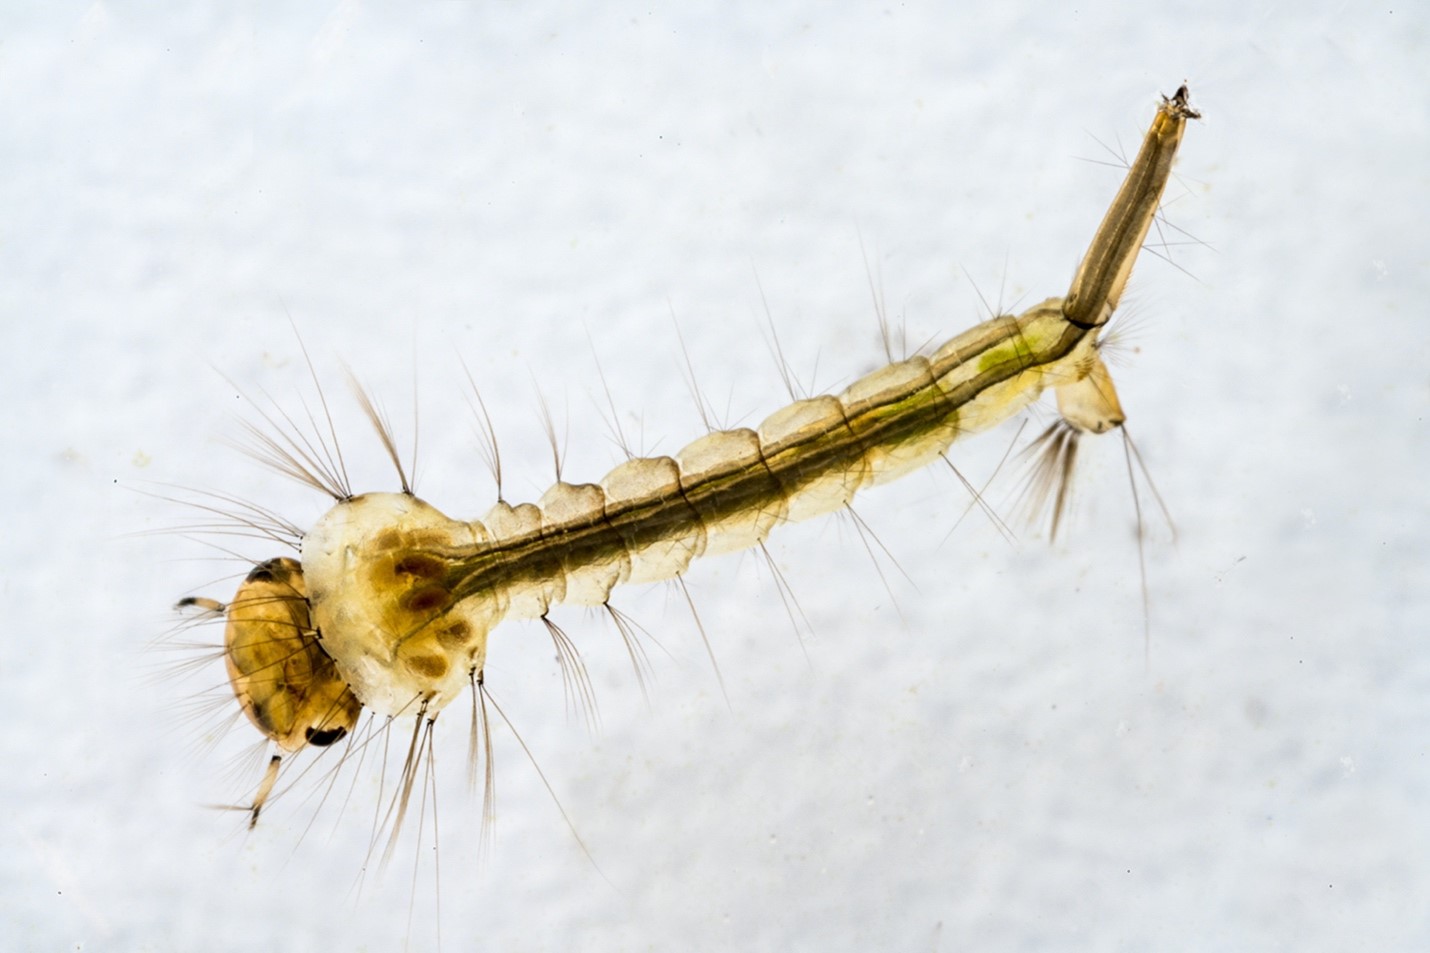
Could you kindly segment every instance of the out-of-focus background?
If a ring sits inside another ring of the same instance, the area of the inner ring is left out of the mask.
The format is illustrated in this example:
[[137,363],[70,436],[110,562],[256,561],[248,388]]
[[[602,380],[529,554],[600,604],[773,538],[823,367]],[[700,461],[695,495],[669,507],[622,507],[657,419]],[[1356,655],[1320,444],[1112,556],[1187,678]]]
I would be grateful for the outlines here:
[[[0,562],[0,917],[11,949],[192,950],[564,949],[1407,950],[1430,946],[1427,586],[1428,241],[1426,15],[1412,6],[1203,4],[1155,11],[903,4],[836,11],[816,4],[562,5],[342,3],[334,5],[12,4],[0,16],[0,332],[5,507]],[[803,612],[797,637],[769,567],[748,554],[697,565],[687,582],[728,689],[728,708],[680,591],[660,586],[619,593],[616,604],[655,638],[648,705],[611,624],[575,609],[556,616],[585,656],[601,709],[595,734],[566,710],[554,650],[540,626],[509,624],[493,633],[487,680],[555,793],[560,810],[506,723],[495,726],[498,799],[494,848],[479,858],[480,795],[466,789],[466,705],[437,722],[434,810],[413,808],[388,864],[372,844],[379,778],[373,753],[327,786],[331,756],[292,783],[250,834],[241,815],[208,809],[250,796],[263,758],[223,697],[222,665],[173,675],[185,655],[149,647],[176,626],[179,596],[230,597],[248,562],[284,549],[184,528],[207,517],[161,499],[214,491],[311,525],[326,502],[231,448],[259,406],[319,415],[304,346],[332,410],[355,489],[394,489],[397,481],[349,395],[343,365],[378,396],[406,448],[417,402],[419,493],[454,516],[479,517],[496,497],[481,457],[465,364],[496,422],[508,500],[535,500],[554,477],[539,405],[550,407],[569,480],[595,480],[619,459],[609,409],[636,450],[669,454],[702,432],[686,361],[718,425],[751,425],[787,400],[768,326],[803,389],[835,390],[883,361],[871,283],[910,350],[986,318],[1063,291],[1157,105],[1185,78],[1206,118],[1189,126],[1159,235],[1133,277],[1116,375],[1132,431],[1177,526],[1175,539],[1143,487],[1149,626],[1144,625],[1133,505],[1118,437],[1085,442],[1072,519],[1054,544],[1020,517],[1013,427],[958,445],[952,458],[1011,529],[1011,543],[941,466],[868,493],[857,512],[780,531],[768,548]]]

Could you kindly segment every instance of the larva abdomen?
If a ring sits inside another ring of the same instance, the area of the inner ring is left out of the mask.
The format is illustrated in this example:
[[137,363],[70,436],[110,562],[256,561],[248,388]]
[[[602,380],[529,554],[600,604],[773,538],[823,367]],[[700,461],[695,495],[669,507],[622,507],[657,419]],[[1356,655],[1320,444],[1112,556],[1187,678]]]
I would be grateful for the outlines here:
[[[558,482],[534,505],[497,504],[484,522],[459,523],[402,494],[369,494],[338,503],[303,541],[304,568],[324,646],[367,706],[390,716],[420,707],[432,715],[460,692],[485,658],[485,636],[501,619],[540,617],[557,603],[603,605],[619,583],[669,579],[684,572],[694,558],[754,546],[780,524],[824,514],[847,505],[860,489],[930,461],[961,436],[1003,419],[1037,397],[1045,384],[1085,375],[1095,336],[1064,321],[1060,299],[1050,299],[1017,318],[999,317],[953,340],[930,359],[915,358],[881,368],[855,382],[840,395],[798,400],[768,416],[756,429],[721,430],[698,439],[671,458],[635,459],[618,466],[600,485]],[[419,578],[385,569],[415,564],[431,568]],[[450,616],[460,619],[461,639],[438,639],[454,625]]]

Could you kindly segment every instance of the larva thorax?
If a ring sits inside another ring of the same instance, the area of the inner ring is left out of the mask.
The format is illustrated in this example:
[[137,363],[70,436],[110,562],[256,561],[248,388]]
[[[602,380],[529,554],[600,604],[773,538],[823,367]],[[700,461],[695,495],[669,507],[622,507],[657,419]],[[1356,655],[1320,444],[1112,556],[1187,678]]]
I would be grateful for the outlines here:
[[449,519],[424,501],[404,493],[368,493],[337,503],[302,540],[303,571],[314,623],[322,636],[322,647],[365,706],[383,715],[413,714],[421,708],[434,714],[459,694],[484,661],[488,633],[502,617],[506,606],[501,591],[459,600],[452,598],[453,550],[490,540],[482,525]]

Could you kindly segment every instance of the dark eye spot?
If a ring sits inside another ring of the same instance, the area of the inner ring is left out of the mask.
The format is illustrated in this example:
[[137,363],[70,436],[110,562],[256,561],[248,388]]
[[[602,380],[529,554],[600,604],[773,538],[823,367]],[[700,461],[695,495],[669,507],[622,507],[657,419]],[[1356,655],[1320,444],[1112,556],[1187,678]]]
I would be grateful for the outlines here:
[[274,559],[256,565],[250,572],[246,578],[246,583],[263,582],[272,582],[276,581],[275,571],[278,567],[278,561]]
[[305,737],[309,744],[319,747],[326,747],[343,738],[347,732],[347,728],[339,726],[331,729],[320,730],[310,727],[305,730]]

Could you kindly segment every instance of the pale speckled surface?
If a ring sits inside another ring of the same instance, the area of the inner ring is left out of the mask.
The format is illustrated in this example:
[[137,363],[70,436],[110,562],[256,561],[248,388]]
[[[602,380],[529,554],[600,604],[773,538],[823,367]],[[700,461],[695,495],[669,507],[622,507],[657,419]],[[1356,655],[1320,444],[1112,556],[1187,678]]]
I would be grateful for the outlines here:
[[[1428,298],[1426,16],[1406,7],[1200,5],[1173,13],[1004,10],[973,17],[913,3],[839,14],[811,5],[722,5],[680,15],[633,5],[598,14],[452,3],[221,14],[157,5],[12,5],[0,18],[0,333],[6,452],[0,663],[0,947],[30,950],[394,950],[406,937],[412,838],[384,876],[350,891],[371,827],[366,775],[341,819],[339,789],[295,851],[313,805],[289,796],[246,838],[237,818],[201,806],[238,797],[252,773],[224,774],[247,729],[200,754],[183,684],[145,680],[177,595],[226,595],[239,564],[163,530],[189,517],[140,494],[154,481],[229,492],[308,523],[323,503],[225,447],[249,393],[295,408],[306,380],[290,314],[328,383],[358,486],[390,489],[392,479],[338,382],[346,359],[406,432],[414,367],[421,383],[421,493],[453,514],[480,515],[493,496],[475,447],[458,354],[478,377],[502,438],[509,498],[534,500],[551,478],[532,377],[569,433],[567,476],[593,480],[618,458],[603,423],[593,347],[636,442],[669,453],[700,430],[680,373],[674,311],[706,395],[725,421],[753,422],[785,399],[762,335],[761,285],[787,357],[819,389],[835,388],[880,360],[860,243],[914,341],[950,336],[981,317],[970,282],[1022,304],[1062,290],[1118,179],[1092,137],[1133,147],[1160,93],[1187,77],[1207,120],[1188,131],[1169,217],[1201,241],[1140,264],[1128,300],[1139,350],[1116,372],[1133,428],[1178,522],[1176,546],[1159,533],[1148,551],[1154,627],[1147,671],[1121,451],[1110,439],[1090,453],[1076,523],[1056,547],[1025,530],[1011,547],[976,513],[950,534],[967,498],[947,473],[917,474],[871,494],[859,511],[903,567],[876,573],[848,521],[794,526],[771,546],[814,630],[803,655],[764,567],[732,556],[693,572],[690,584],[731,692],[728,713],[680,599],[659,587],[618,601],[665,645],[648,710],[610,627],[571,611],[560,619],[585,652],[603,709],[597,739],[565,716],[549,645],[534,627],[498,629],[488,675],[606,877],[594,873],[508,732],[498,736],[500,808],[496,852],[476,870],[473,798],[463,791],[464,712],[440,724],[443,943],[447,949],[1408,950],[1430,947],[1427,595]],[[1006,447],[1007,433],[961,445],[957,460],[981,481]],[[433,947],[430,869],[420,876],[411,948]],[[989,499],[1012,518],[1005,470]]]

